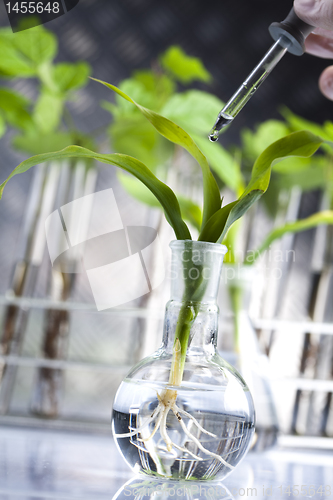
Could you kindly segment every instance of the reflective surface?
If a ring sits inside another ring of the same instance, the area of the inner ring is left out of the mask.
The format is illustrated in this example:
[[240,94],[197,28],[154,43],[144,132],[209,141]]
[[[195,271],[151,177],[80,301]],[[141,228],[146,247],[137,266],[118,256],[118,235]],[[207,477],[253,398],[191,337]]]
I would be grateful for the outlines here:
[[[194,498],[226,498],[269,498],[273,499],[301,497],[301,490],[309,498],[320,499],[333,498],[333,451],[311,452],[304,450],[273,450],[264,454],[249,453],[235,471],[222,483],[191,483],[191,489],[184,490],[183,483],[173,482],[162,483],[149,481],[145,478],[132,475],[121,458],[110,435],[92,435],[55,431],[50,431],[5,427],[0,427],[0,500],[29,500],[46,499],[66,500],[73,499],[110,500],[118,498]],[[133,482],[138,488],[143,486],[156,489],[144,492],[134,491]],[[179,485],[180,489],[173,495],[172,488]],[[155,493],[163,486],[165,492]],[[287,495],[289,485],[291,489],[291,495]],[[331,497],[327,494],[329,490],[327,486],[331,488]],[[294,497],[292,489],[295,484]]]

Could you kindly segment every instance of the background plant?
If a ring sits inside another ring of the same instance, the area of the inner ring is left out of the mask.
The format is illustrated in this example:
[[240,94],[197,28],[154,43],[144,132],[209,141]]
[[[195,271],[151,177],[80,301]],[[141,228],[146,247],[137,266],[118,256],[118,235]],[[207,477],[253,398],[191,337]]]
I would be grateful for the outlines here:
[[[0,135],[4,134],[7,127],[14,127],[19,133],[14,137],[13,147],[34,154],[65,147],[73,143],[91,145],[91,140],[76,129],[67,105],[74,97],[74,93],[87,84],[90,71],[89,65],[85,62],[71,63],[64,62],[54,63],[58,50],[58,44],[56,36],[50,31],[41,26],[13,34],[10,28],[0,28],[0,49],[2,57],[0,63],[0,77],[4,85],[0,90]],[[28,99],[20,93],[12,89],[13,83],[18,79],[33,79],[37,85],[37,95],[35,100]]]

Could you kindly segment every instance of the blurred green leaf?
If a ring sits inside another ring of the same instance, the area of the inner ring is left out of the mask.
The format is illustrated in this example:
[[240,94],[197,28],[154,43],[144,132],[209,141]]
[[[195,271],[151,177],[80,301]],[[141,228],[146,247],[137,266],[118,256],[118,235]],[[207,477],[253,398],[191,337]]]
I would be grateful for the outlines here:
[[140,105],[118,88],[101,80],[93,79],[114,91],[129,102],[135,105],[146,118],[156,129],[159,133],[170,141],[181,146],[189,152],[197,161],[202,169],[203,179],[204,202],[203,215],[203,224],[221,207],[221,200],[218,186],[209,168],[207,160],[190,136],[180,127],[168,119]]
[[[113,121],[108,130],[109,131],[112,148],[118,152],[130,155],[136,157],[154,171],[159,166],[167,161],[172,154],[173,150],[169,142],[158,133],[136,107],[116,94],[116,103],[103,102],[102,106],[113,114]],[[146,70],[147,71],[137,71],[131,78],[121,82],[120,87],[122,91],[135,95],[137,100],[154,110],[157,111],[161,108],[174,90],[175,86],[174,82],[165,75]]]
[[190,134],[202,134],[206,139],[219,111],[223,108],[223,102],[215,96],[203,91],[197,90],[191,90],[173,95],[166,103],[162,109],[161,114],[178,124]]
[[268,120],[258,126],[254,132],[248,129],[244,129],[241,133],[242,147],[242,151],[243,157],[247,157],[252,163],[269,145],[290,133],[286,124],[277,120]]
[[194,227],[195,227],[199,232],[202,224],[202,212],[199,206],[190,199],[179,194],[177,194],[177,199],[178,199],[183,219],[188,221]]
[[52,60],[55,56],[57,52],[57,41],[55,36],[41,26],[13,34],[10,29],[0,29],[0,72],[5,75],[13,77],[16,76],[22,77],[37,76],[38,68],[44,64]]
[[[6,34],[1,29],[0,34],[0,71],[1,75],[12,77],[15,76],[25,77],[36,76],[36,70],[35,66],[31,65],[30,61],[26,59],[24,55],[20,53],[12,43],[12,38]],[[10,35],[15,36],[12,32]]]
[[135,157],[147,165],[154,172],[158,165],[166,161],[172,155],[172,148],[169,142],[162,138],[145,118],[140,115],[129,119],[119,119],[109,127],[109,131],[112,142],[112,147],[115,151]]
[[80,62],[75,64],[67,63],[60,63],[55,65],[53,71],[53,77],[58,88],[60,92],[65,93],[72,90],[76,90],[84,86],[87,82],[90,71],[90,66],[86,63]]
[[166,75],[162,73],[158,73],[150,70],[141,70],[134,72],[132,77],[135,81],[140,82],[143,86],[145,90],[154,96],[154,104],[152,108],[155,111],[159,111],[165,103],[176,90],[176,86],[175,82]]
[[266,237],[264,241],[256,252],[254,252],[250,262],[247,262],[252,264],[263,252],[267,250],[272,243],[276,240],[282,238],[285,234],[290,233],[296,233],[310,229],[319,225],[333,224],[333,211],[325,211],[319,212],[307,218],[293,222],[288,223],[275,229]]
[[62,114],[63,108],[63,99],[58,95],[44,90],[40,95],[36,103],[33,113],[33,118],[35,123],[39,130],[43,133],[48,133],[54,131],[58,126],[60,122]]
[[44,63],[53,59],[57,52],[57,40],[55,36],[52,32],[47,30],[43,26],[39,26],[25,31],[23,31],[13,34],[13,46],[17,49],[19,53],[24,55],[34,66],[39,66]]
[[282,116],[283,116],[289,125],[294,131],[303,130],[307,130],[311,132],[316,135],[318,135],[324,139],[324,140],[331,141],[333,140],[333,134],[329,133],[330,127],[325,130],[325,126],[322,126],[314,122],[310,121],[298,116],[290,111],[287,107],[283,107],[281,111]]
[[[120,172],[118,178],[123,186],[129,194],[139,201],[151,207],[161,209],[162,207],[150,190],[137,179],[133,177]],[[182,216],[183,219],[191,223],[196,229],[200,229],[202,218],[202,214],[199,206],[197,205],[191,200],[180,195],[176,195],[179,203]]]
[[299,171],[295,170],[285,175],[280,175],[277,179],[277,185],[279,189],[290,189],[294,186],[297,186],[304,191],[308,191],[320,188],[326,188],[329,182],[327,172],[327,161],[323,156],[312,157],[313,163],[309,162],[307,166],[306,165]]
[[185,53],[181,47],[177,46],[171,46],[165,53],[160,56],[160,61],[163,68],[173,75],[174,78],[185,84],[188,84],[196,80],[199,81],[209,82],[212,78],[209,72],[205,68],[200,59],[189,56]]
[[5,134],[6,130],[6,121],[2,114],[0,112],[0,138]]
[[328,140],[332,141],[333,139],[333,123],[330,121],[326,121],[323,126],[324,130],[324,131],[327,135]]
[[145,204],[151,207],[160,209],[162,208],[160,204],[156,198],[146,185],[142,184],[139,180],[131,175],[128,175],[122,172],[118,172],[117,176],[119,181],[126,190],[132,197]]
[[69,146],[61,151],[37,155],[26,160],[16,167],[6,180],[0,185],[0,199],[5,186],[10,179],[16,175],[27,171],[33,166],[37,164],[65,158],[81,158],[94,159],[103,163],[114,165],[130,173],[136,177],[149,188],[162,206],[168,221],[173,228],[178,239],[191,239],[191,235],[185,223],[182,219],[178,201],[172,190],[153,175],[149,169],[142,163],[134,158],[125,155],[115,154],[108,154],[104,155],[96,153],[87,149],[76,146]]
[[200,149],[206,157],[212,169],[224,183],[228,187],[237,193],[239,188],[243,183],[239,165],[232,155],[219,144],[213,143],[205,138],[195,135],[191,135]]
[[0,88],[0,109],[2,112],[6,121],[11,125],[18,128],[23,129],[29,129],[32,125],[32,119],[30,114],[27,109],[30,103],[30,101],[18,93],[4,88]]
[[48,134],[36,133],[30,133],[23,135],[18,135],[14,137],[13,142],[14,147],[20,150],[30,154],[40,154],[49,152],[49,151],[62,149],[72,144],[73,142],[73,138],[71,134],[63,132],[53,132]]
[[290,174],[299,173],[309,168],[316,163],[317,167],[320,161],[322,167],[323,165],[323,160],[325,164],[324,158],[315,158],[311,157],[311,158],[306,157],[306,158],[293,157],[291,158],[286,158],[274,166],[274,172],[275,172],[284,176],[289,176]]
[[[144,103],[142,105],[146,107],[150,108],[154,107],[156,103],[155,98],[153,94],[147,90],[142,82],[131,79],[127,79],[122,81],[120,91],[128,95],[134,95],[133,100]],[[113,113],[116,118],[120,117],[132,117],[136,115],[140,115],[140,111],[136,108],[128,101],[123,99],[120,95],[116,94],[115,99],[117,105],[116,110],[113,106]]]

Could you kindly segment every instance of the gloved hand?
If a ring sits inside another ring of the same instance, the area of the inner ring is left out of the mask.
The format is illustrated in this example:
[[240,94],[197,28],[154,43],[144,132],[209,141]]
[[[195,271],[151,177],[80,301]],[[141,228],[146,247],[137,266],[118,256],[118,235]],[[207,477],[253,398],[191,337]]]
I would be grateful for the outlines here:
[[[306,38],[305,43],[306,52],[323,58],[329,58],[333,59],[333,0],[294,0],[294,10],[299,18],[311,25],[316,26],[316,29]],[[321,91],[328,99],[333,100],[333,66],[329,66],[324,70],[319,79],[319,87]]]

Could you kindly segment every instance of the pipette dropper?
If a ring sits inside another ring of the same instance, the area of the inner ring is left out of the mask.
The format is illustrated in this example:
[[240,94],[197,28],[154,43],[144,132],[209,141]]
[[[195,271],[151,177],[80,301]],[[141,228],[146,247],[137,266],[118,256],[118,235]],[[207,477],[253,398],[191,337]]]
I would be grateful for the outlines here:
[[217,141],[221,130],[231,124],[234,119],[244,106],[258,89],[287,51],[295,55],[302,55],[304,52],[304,39],[313,31],[314,27],[309,25],[298,18],[292,8],[286,19],[279,23],[272,23],[269,28],[270,33],[275,42],[259,63],[229,100],[219,114],[213,128],[210,133],[209,138],[212,142]]

